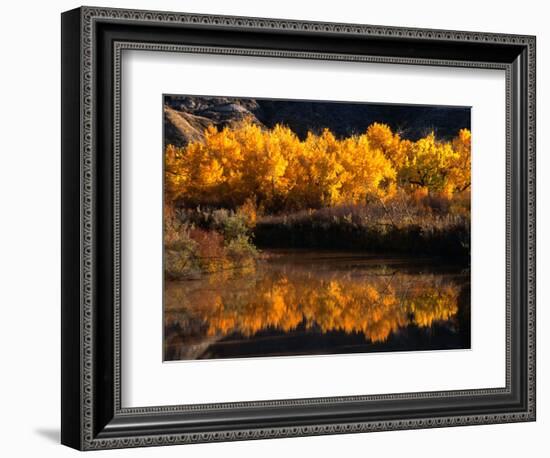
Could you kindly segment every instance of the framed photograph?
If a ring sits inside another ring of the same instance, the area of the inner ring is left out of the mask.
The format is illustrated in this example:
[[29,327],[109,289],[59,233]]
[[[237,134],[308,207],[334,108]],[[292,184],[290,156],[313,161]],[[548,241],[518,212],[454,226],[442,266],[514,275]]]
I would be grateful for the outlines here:
[[62,14],[62,444],[83,450],[529,421],[535,418],[535,37],[515,35],[82,7]]

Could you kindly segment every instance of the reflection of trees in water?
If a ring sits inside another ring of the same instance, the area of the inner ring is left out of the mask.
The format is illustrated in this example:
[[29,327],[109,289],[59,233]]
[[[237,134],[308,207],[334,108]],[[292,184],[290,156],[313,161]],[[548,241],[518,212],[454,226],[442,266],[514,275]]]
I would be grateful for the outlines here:
[[382,342],[399,329],[411,324],[421,327],[430,327],[433,322],[450,320],[457,315],[460,286],[440,275],[377,271],[313,271],[287,265],[256,272],[216,274],[206,280],[166,284],[165,324],[167,329],[177,329],[177,340],[182,344],[199,344],[205,340],[212,341],[237,332],[249,338],[258,332],[269,328],[285,332],[295,330],[300,326],[324,333],[331,331],[343,331],[347,333],[360,333],[372,342]]

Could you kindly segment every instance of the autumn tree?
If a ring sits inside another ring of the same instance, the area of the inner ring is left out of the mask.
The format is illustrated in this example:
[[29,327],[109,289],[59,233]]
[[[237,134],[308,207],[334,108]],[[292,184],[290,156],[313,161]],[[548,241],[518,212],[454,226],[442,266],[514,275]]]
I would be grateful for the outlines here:
[[398,133],[393,133],[390,127],[386,124],[379,123],[375,122],[368,127],[366,134],[368,140],[372,148],[381,151],[384,156],[389,160],[395,169],[399,169],[403,164],[407,157],[412,145],[412,142],[408,140],[402,140]]
[[165,193],[167,201],[183,203],[187,206],[201,204],[236,208],[251,200],[269,211],[294,210],[346,204],[364,203],[370,197],[384,198],[392,196],[398,186],[408,190],[422,189],[448,195],[466,190],[470,185],[470,130],[464,129],[450,142],[439,141],[433,133],[415,142],[402,139],[385,124],[373,123],[364,134],[341,139],[325,128],[319,135],[309,132],[303,141],[287,126],[278,125],[268,130],[247,119],[235,125],[221,129],[211,126],[205,130],[203,140],[190,143],[182,149],[170,145],[166,148],[165,165],[166,178]]
[[467,129],[461,129],[456,137],[452,140],[452,149],[456,152],[457,156],[452,165],[450,177],[453,183],[454,189],[457,192],[462,192],[468,190],[471,185],[471,132]]

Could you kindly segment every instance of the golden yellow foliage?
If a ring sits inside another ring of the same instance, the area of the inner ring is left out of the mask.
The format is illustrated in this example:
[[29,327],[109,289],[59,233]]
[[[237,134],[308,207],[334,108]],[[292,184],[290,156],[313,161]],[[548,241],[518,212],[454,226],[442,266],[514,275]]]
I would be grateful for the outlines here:
[[271,211],[314,208],[344,204],[364,203],[369,197],[385,198],[394,194],[398,186],[413,193],[419,189],[452,197],[453,193],[465,191],[470,185],[471,135],[469,130],[463,128],[451,142],[438,141],[433,133],[415,142],[402,139],[385,124],[373,123],[364,134],[339,139],[326,128],[319,135],[309,132],[303,141],[288,127],[278,124],[272,129],[264,129],[248,119],[234,126],[220,129],[211,126],[206,129],[202,141],[192,142],[182,149],[169,145],[166,149],[165,169],[166,175],[165,194],[167,201],[178,201],[188,205],[203,204],[236,208],[252,200],[260,207]]
[[455,161],[452,165],[450,178],[454,185],[456,191],[461,192],[467,190],[471,184],[471,132],[467,129],[461,129],[457,137],[454,138],[452,142],[452,148],[457,154]]

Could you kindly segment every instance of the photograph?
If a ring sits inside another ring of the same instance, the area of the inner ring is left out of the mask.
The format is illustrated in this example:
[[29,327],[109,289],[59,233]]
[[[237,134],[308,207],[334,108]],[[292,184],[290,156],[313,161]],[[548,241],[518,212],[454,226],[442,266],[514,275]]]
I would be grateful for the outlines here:
[[162,106],[164,179],[163,196],[163,359],[169,361],[416,351],[471,349],[470,287],[471,177],[471,106],[415,105],[344,101],[274,99],[226,96],[163,94]]

